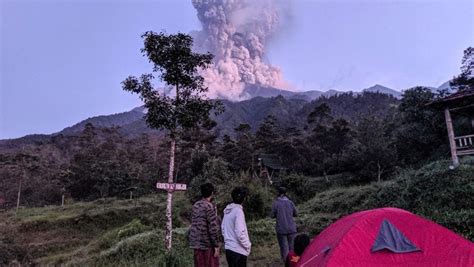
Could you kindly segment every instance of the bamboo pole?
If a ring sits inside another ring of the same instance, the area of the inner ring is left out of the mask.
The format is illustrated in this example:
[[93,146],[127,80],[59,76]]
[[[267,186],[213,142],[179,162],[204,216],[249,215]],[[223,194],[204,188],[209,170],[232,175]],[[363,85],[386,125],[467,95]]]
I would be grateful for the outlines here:
[[456,148],[455,137],[452,122],[451,116],[449,108],[446,108],[445,111],[445,117],[447,128],[450,146],[451,154],[453,165],[455,167],[459,166],[459,160],[457,154]]

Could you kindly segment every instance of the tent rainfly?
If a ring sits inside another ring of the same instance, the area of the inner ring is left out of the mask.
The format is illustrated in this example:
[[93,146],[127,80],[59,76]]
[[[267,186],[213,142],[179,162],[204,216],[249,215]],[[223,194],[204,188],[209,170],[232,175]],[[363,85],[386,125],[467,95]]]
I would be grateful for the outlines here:
[[474,244],[466,239],[435,223],[398,208],[381,208],[354,213],[342,218],[332,224],[318,235],[305,250],[298,263],[298,267],[310,267],[325,266],[329,267],[342,266],[362,266],[367,267],[384,266],[388,267],[403,266],[421,267],[434,266],[474,266]]

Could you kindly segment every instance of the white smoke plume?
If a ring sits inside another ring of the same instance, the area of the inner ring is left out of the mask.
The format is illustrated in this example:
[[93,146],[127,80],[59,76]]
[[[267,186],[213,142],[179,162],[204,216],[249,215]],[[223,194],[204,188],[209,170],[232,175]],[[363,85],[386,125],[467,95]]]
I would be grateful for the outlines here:
[[197,11],[197,15],[203,27],[202,31],[193,33],[195,40],[195,48],[201,52],[208,51],[215,55],[213,66],[201,73],[205,79],[209,92],[209,97],[221,97],[233,100],[245,99],[244,90],[246,84],[253,84],[266,87],[287,88],[287,84],[284,80],[280,69],[265,62],[265,47],[277,30],[281,28],[290,9],[289,0],[191,0]]

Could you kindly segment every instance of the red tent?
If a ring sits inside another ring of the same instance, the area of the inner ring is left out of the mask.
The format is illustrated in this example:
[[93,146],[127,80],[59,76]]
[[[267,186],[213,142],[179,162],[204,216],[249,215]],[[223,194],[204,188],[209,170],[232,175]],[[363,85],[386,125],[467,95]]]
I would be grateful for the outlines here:
[[433,222],[420,217],[402,209],[392,208],[382,208],[354,213],[340,219],[321,232],[308,246],[299,260],[298,266],[302,267],[325,266],[442,266],[474,266],[474,244],[449,230]]

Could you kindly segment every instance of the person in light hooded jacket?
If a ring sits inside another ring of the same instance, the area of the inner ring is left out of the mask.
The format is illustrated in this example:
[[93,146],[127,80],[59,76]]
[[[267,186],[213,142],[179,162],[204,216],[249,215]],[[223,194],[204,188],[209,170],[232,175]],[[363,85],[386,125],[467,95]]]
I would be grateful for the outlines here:
[[236,187],[231,194],[233,202],[224,209],[224,215],[222,223],[222,232],[224,239],[226,258],[229,267],[247,267],[247,258],[250,253],[251,248],[251,244],[248,233],[242,204],[246,198],[248,190],[244,187]]

